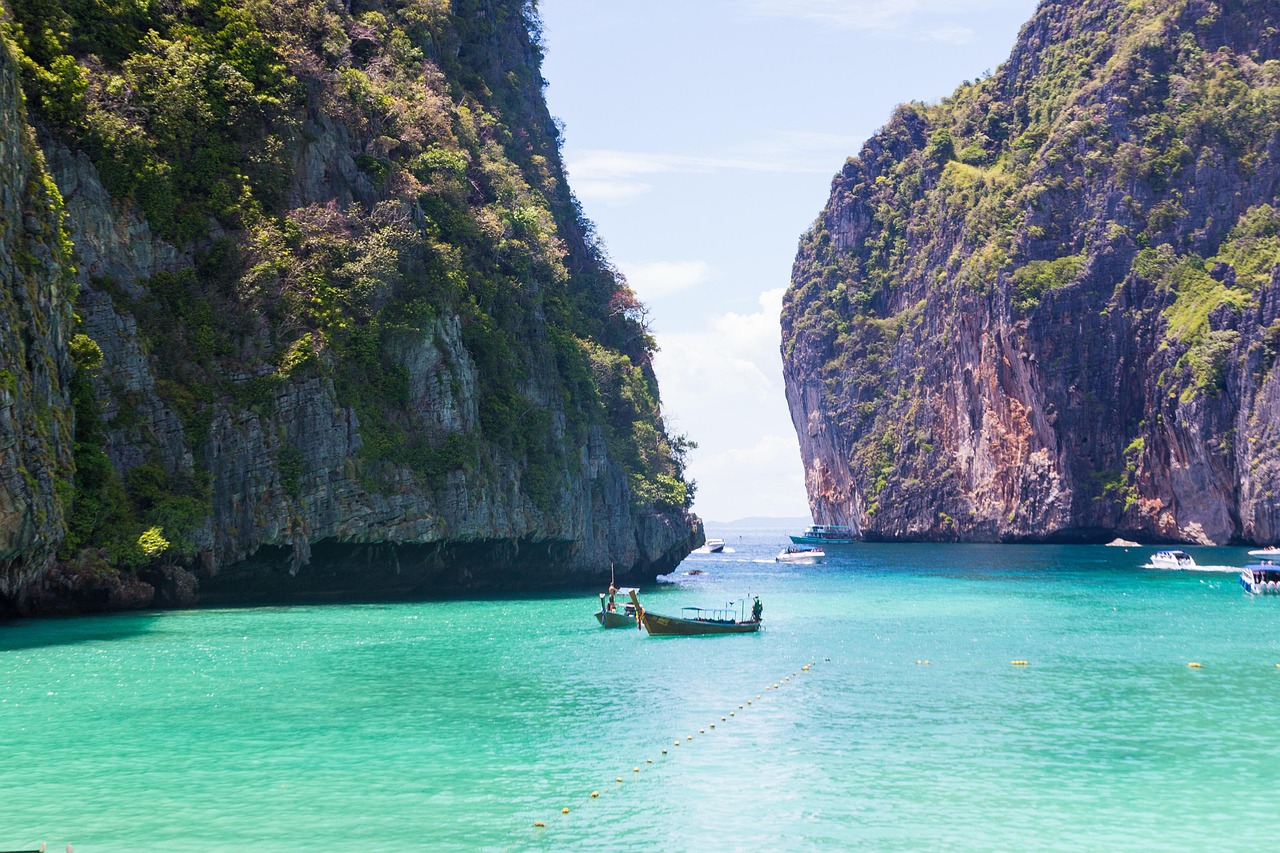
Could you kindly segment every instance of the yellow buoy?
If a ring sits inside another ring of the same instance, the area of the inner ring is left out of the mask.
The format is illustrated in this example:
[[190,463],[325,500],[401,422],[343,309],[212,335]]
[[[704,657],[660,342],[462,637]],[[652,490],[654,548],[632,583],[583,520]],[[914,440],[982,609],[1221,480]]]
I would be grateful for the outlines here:
[[705,734],[705,729],[699,729],[699,734]]
[[562,809],[562,814],[566,814],[570,813],[570,808],[566,807]]
[[668,754],[668,752],[665,748],[664,750],[663,748],[662,753],[664,755]]
[[1186,665],[1191,668],[1202,668],[1202,664],[1197,662],[1190,662]]
[[634,767],[633,769],[633,773],[638,773],[640,772],[640,768],[638,767]]
[[735,713],[737,712],[730,712],[730,715],[728,716],[735,716]]
[[687,740],[691,741],[693,738],[692,734],[691,736],[687,736]]
[[[726,721],[727,719],[726,717],[722,716],[721,719],[722,721]],[[1277,664],[1277,667],[1280,667],[1280,664]]]
[[647,758],[646,763],[651,764],[653,763],[653,759],[648,759]]
[[623,780],[623,778],[621,777],[617,777],[616,780],[616,782],[621,783]]
[[535,827],[545,827],[545,823],[542,821],[535,821],[533,825]]
[[590,796],[593,798],[598,798],[599,796],[599,791],[593,791]]
[[806,672],[810,670],[810,665],[804,665],[801,670],[806,671]]
[[1024,666],[1030,663],[1026,660],[1013,660],[1010,665],[1020,666]]
[[715,728],[715,724],[710,724],[710,728],[713,729]]

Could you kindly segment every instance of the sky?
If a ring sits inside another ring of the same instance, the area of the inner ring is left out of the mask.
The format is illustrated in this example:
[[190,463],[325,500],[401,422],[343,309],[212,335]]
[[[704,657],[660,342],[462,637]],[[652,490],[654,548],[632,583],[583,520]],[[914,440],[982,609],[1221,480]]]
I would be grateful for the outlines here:
[[655,361],[667,425],[700,445],[688,456],[687,475],[698,483],[694,511],[713,524],[748,517],[809,516],[803,469],[782,383],[779,314],[800,237],[822,211],[835,174],[889,118],[897,103],[937,100],[1003,62],[1036,3],[1024,0],[540,0],[549,108],[564,127],[563,151],[570,183],[615,263],[646,306],[659,348]]

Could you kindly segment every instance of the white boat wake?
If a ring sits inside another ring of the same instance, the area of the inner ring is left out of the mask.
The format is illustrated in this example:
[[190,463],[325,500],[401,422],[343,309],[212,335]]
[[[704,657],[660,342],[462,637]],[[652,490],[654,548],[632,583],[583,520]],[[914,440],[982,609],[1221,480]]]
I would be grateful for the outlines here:
[[1243,568],[1242,566],[1235,566],[1217,565],[1213,566],[1203,565],[1199,565],[1183,568],[1175,568],[1158,566],[1148,563],[1142,566],[1142,568],[1181,572],[1229,573],[1239,574]]

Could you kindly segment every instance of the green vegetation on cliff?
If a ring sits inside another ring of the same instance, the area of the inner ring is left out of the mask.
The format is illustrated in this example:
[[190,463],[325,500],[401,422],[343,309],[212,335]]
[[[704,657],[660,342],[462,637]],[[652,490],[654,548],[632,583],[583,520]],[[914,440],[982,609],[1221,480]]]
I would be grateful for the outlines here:
[[[395,491],[406,471],[429,492],[460,472],[483,487],[503,459],[517,461],[520,489],[542,512],[552,512],[592,428],[602,429],[612,458],[626,469],[635,507],[684,512],[693,498],[682,472],[687,440],[669,437],[663,425],[643,310],[611,264],[564,182],[557,132],[541,98],[539,25],[534,4],[520,0],[376,0],[341,6],[319,0],[3,0],[3,33],[17,56],[32,118],[55,143],[87,154],[114,200],[135,204],[155,234],[175,246],[191,263],[135,283],[97,277],[89,285],[136,321],[163,400],[179,416],[197,465],[193,474],[151,461],[120,473],[104,454],[105,430],[131,428],[130,396],[116,393],[113,421],[101,423],[91,384],[93,365],[83,364],[76,378],[77,464],[67,551],[94,544],[114,549],[111,562],[129,567],[157,554],[139,538],[158,527],[166,556],[191,557],[191,538],[207,523],[209,490],[198,470],[218,407],[270,415],[281,392],[311,379],[326,383],[359,420],[358,478],[369,490]],[[449,425],[434,424],[413,409],[411,361],[425,346],[449,350],[454,322],[479,384],[472,390],[454,363],[450,395],[474,403],[476,418]],[[307,460],[288,445],[275,454],[281,487],[296,501]]]
[[[1023,30],[1008,62],[935,104],[904,104],[835,179],[827,209],[802,240],[783,309],[784,355],[795,380],[821,379],[826,417],[851,448],[847,463],[869,513],[886,500],[927,513],[928,494],[963,501],[934,516],[888,519],[885,536],[911,528],[941,536],[941,514],[968,524],[967,535],[1036,536],[1044,531],[1020,528],[985,502],[1025,506],[1031,487],[1008,485],[1022,477],[1044,478],[1043,524],[1169,532],[1167,472],[1188,441],[1149,433],[1175,423],[1200,430],[1217,479],[1235,464],[1232,442],[1211,437],[1230,429],[1239,398],[1273,362],[1273,344],[1257,338],[1280,257],[1275,201],[1280,173],[1280,20],[1273,2],[1045,0]],[[1062,467],[1050,473],[1029,463],[1037,449]],[[889,436],[915,454],[882,450]],[[936,432],[948,441],[918,442]]]

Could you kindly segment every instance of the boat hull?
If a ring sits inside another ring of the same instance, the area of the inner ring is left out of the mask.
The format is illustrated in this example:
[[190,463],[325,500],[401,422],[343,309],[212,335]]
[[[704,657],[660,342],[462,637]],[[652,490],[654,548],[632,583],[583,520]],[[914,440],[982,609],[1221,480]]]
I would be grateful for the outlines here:
[[839,545],[851,545],[855,544],[855,540],[851,538],[828,538],[803,535],[790,535],[789,537],[794,544],[803,545],[816,545],[820,546]]
[[1263,595],[1267,594],[1280,595],[1280,567],[1269,564],[1246,565],[1240,576],[1240,583],[1244,590],[1255,595]]
[[603,627],[607,629],[620,628],[629,628],[636,627],[636,621],[634,617],[623,613],[603,611],[597,611],[595,615],[597,619]]
[[762,624],[759,620],[742,622],[716,622],[701,620],[690,620],[646,612],[643,618],[645,629],[652,635],[686,636],[753,633],[759,631]]

